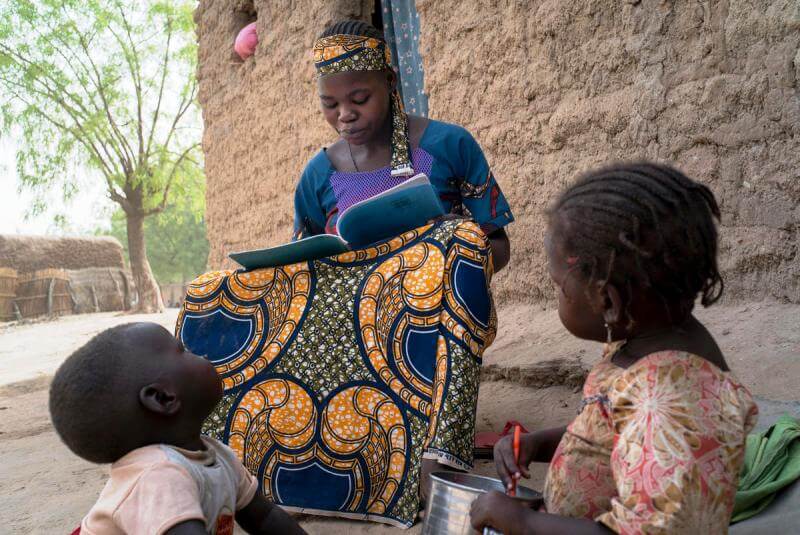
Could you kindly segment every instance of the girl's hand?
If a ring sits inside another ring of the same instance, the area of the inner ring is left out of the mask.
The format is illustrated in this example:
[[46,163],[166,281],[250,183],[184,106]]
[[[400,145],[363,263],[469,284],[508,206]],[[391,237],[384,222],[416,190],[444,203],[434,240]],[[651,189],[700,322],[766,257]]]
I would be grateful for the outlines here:
[[523,521],[522,516],[526,510],[523,506],[504,494],[497,491],[491,491],[480,496],[471,504],[470,519],[472,527],[480,533],[484,527],[489,526],[504,533],[509,533],[513,531],[518,531]]
[[519,462],[515,462],[513,447],[513,436],[505,436],[497,442],[494,448],[494,458],[498,474],[508,490],[512,477],[517,480],[521,477],[529,478],[528,465],[532,462],[550,462],[566,430],[566,426],[540,430],[533,433],[521,435],[520,440],[520,447]]
[[528,468],[529,464],[535,457],[539,448],[539,441],[535,433],[529,433],[521,435],[520,440],[519,463],[515,462],[515,457],[513,447],[513,433],[503,437],[494,445],[494,459],[498,475],[507,489],[511,487],[512,478],[519,480],[520,477],[530,478],[530,474]]

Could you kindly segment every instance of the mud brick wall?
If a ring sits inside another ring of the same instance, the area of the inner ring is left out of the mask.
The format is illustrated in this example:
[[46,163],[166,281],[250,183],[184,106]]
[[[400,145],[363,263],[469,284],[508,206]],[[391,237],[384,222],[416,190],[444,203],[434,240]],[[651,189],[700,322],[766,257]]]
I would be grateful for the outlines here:
[[772,296],[797,302],[800,298],[800,260],[798,254],[800,215],[800,114],[800,9],[796,1],[578,1],[550,0],[531,2],[476,1],[465,11],[458,0],[418,0],[426,80],[432,116],[465,125],[479,138],[508,197],[519,221],[512,228],[513,264],[497,277],[499,294],[509,299],[521,288],[527,298],[549,297],[542,245],[543,210],[562,186],[580,172],[609,160],[644,158],[673,162],[693,177],[709,184],[723,208],[721,263],[727,283],[727,298]]
[[[547,300],[554,296],[544,269],[542,211],[558,191],[582,171],[611,160],[644,158],[672,162],[713,189],[723,208],[721,261],[727,285],[726,299],[772,298],[800,302],[800,92],[800,10],[796,1],[691,1],[581,0],[501,1],[415,0],[421,21],[421,42],[431,117],[464,125],[477,137],[510,201],[518,221],[511,227],[512,263],[495,281],[495,293],[502,301]],[[309,50],[317,33],[330,21],[349,15],[369,20],[372,2],[305,0],[249,3],[201,0],[196,16],[200,41],[200,100],[204,111],[209,237],[211,244],[210,267],[230,265],[224,255],[233,250],[279,243],[290,236],[293,188],[306,160],[334,137],[319,114]],[[262,40],[254,58],[241,63],[232,56],[233,37],[255,10]]]

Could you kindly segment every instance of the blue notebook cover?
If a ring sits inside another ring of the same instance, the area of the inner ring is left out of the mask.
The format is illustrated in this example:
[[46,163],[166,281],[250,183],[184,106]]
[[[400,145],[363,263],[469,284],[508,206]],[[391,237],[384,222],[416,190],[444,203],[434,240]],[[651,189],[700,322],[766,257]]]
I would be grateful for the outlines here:
[[337,225],[338,236],[324,234],[265,249],[233,253],[228,256],[248,270],[289,264],[328,257],[390,239],[407,231],[424,225],[431,220],[445,214],[439,199],[427,176],[419,174],[393,188],[351,206],[340,215]]
[[312,236],[296,241],[265,249],[231,253],[229,257],[248,270],[259,268],[294,264],[299,262],[324,258],[343,253],[349,250],[347,244],[337,236],[324,234]]

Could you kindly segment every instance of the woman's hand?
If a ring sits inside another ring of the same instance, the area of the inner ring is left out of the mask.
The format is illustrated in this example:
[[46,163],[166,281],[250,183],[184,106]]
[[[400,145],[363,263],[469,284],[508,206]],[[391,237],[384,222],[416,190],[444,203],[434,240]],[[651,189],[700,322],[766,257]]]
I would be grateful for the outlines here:
[[472,527],[479,532],[482,532],[483,528],[488,526],[507,534],[515,532],[522,532],[521,528],[524,521],[523,517],[528,511],[522,504],[497,491],[491,491],[480,496],[471,504],[470,519]]
[[462,215],[451,213],[447,213],[442,215],[428,221],[428,224],[435,224],[446,221],[457,220],[466,220],[467,218]]
[[494,272],[496,273],[503,269],[509,263],[511,251],[510,248],[510,241],[504,229],[499,229],[492,233],[488,237],[490,246],[492,250]]

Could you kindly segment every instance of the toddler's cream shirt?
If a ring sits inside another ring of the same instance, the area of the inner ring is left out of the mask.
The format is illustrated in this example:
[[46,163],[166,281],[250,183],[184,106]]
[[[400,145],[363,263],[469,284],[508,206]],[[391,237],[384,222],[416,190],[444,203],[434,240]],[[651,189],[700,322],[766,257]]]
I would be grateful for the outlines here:
[[111,465],[110,477],[99,498],[81,524],[81,535],[158,535],[183,522],[194,519],[203,521],[209,534],[218,535],[233,535],[234,513],[249,504],[257,492],[257,480],[247,471],[231,449],[214,439],[202,437],[206,451],[191,451],[165,445],[151,445],[132,451]]

